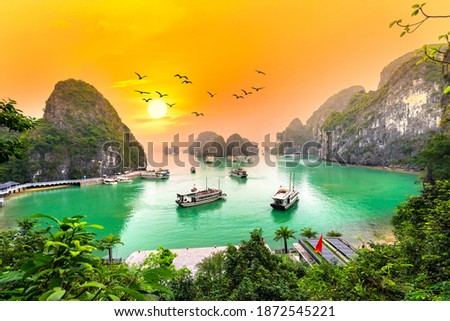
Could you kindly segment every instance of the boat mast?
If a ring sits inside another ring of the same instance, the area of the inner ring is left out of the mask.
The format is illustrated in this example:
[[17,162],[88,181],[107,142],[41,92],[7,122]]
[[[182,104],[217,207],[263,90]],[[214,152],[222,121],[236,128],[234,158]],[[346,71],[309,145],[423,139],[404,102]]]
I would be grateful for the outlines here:
[[205,178],[206,182],[206,191],[208,189],[207,180],[207,178]]

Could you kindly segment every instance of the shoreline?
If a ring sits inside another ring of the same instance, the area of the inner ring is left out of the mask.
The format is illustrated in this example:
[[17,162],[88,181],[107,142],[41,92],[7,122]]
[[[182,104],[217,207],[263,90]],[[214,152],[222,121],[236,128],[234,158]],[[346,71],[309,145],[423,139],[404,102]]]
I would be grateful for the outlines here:
[[406,174],[414,175],[419,176],[420,172],[420,171],[406,169],[404,168],[396,168],[385,166],[378,165],[374,166],[366,165],[353,164],[349,165],[346,166],[349,166],[356,167],[382,171],[392,172]]

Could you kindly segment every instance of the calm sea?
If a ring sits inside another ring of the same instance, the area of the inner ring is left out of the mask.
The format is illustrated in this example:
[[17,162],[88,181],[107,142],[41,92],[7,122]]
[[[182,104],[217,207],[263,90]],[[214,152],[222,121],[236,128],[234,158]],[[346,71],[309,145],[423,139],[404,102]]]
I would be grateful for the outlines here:
[[[282,247],[282,241],[274,242],[274,231],[283,225],[298,231],[305,227],[310,227],[321,234],[333,230],[341,232],[344,239],[357,246],[362,241],[375,240],[390,233],[390,220],[397,205],[406,200],[407,196],[417,194],[421,186],[415,183],[417,177],[413,175],[346,166],[333,165],[308,167],[297,160],[275,159],[276,167],[269,166],[263,162],[257,162],[251,166],[242,164],[249,174],[247,180],[227,176],[234,163],[222,161],[221,167],[212,167],[201,164],[195,175],[189,172],[190,164],[183,168],[173,164],[173,156],[169,156],[170,179],[163,181],[153,181],[137,178],[130,184],[100,185],[85,187],[73,187],[24,193],[6,199],[4,207],[0,209],[0,230],[15,226],[17,219],[31,216],[36,213],[43,213],[60,218],[78,214],[85,215],[88,222],[103,225],[105,230],[96,232],[99,237],[108,234],[119,234],[124,244],[115,247],[115,255],[125,258],[134,251],[155,249],[162,245],[167,248],[203,247],[236,244],[248,238],[251,231],[256,228],[262,228],[265,239],[271,247]],[[188,192],[194,185],[201,190],[207,183],[210,188],[220,186],[228,196],[226,200],[191,208],[179,208],[175,202],[176,194]],[[272,194],[282,185],[288,186],[290,173],[295,173],[295,186],[300,190],[300,202],[285,212],[273,210],[270,206]]]

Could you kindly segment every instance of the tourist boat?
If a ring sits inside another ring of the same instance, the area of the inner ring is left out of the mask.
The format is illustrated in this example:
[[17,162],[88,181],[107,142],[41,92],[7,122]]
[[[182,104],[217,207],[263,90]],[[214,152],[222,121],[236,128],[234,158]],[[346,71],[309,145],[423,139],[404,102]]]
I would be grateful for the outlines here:
[[205,158],[205,163],[214,163],[215,159],[216,158],[212,155],[207,155]]
[[163,171],[157,170],[159,171],[151,170],[150,171],[146,171],[141,173],[141,178],[146,179],[157,180],[161,180],[168,179],[170,175],[168,171]]
[[196,172],[195,166],[194,168],[193,165],[190,169],[190,172],[193,174],[197,173]]
[[119,183],[130,183],[133,181],[130,178],[122,176],[118,176],[120,177],[117,177],[116,181]]
[[103,178],[103,184],[112,185],[118,184],[117,183],[117,181],[113,178]]
[[283,210],[287,210],[289,208],[299,200],[299,191],[294,188],[294,184],[293,183],[294,179],[294,175],[292,175],[292,181],[290,176],[290,179],[289,188],[285,188],[281,186],[280,187],[277,191],[272,197],[273,201],[270,205],[275,209]]
[[189,207],[201,205],[205,204],[224,199],[226,195],[220,188],[220,181],[219,184],[219,188],[208,188],[207,186],[205,190],[196,190],[195,184],[190,193],[184,194],[177,194],[177,199],[174,201],[181,207]]
[[246,178],[248,176],[247,171],[240,168],[236,169],[234,169],[230,171],[230,175],[231,177]]

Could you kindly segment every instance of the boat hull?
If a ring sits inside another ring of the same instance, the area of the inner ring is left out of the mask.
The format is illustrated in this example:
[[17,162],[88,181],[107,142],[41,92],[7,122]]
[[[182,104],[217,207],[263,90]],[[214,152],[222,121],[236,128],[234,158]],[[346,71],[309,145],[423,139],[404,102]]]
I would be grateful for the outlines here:
[[284,205],[282,204],[270,203],[271,207],[277,210],[286,210],[293,206],[294,204],[298,202],[298,198],[288,204]]
[[242,178],[247,178],[248,174],[237,174],[231,173],[230,175],[231,177]]
[[184,208],[189,207],[197,206],[207,204],[216,201],[225,199],[224,198],[224,196],[220,196],[195,202],[181,202],[178,200],[175,201],[179,206]]

